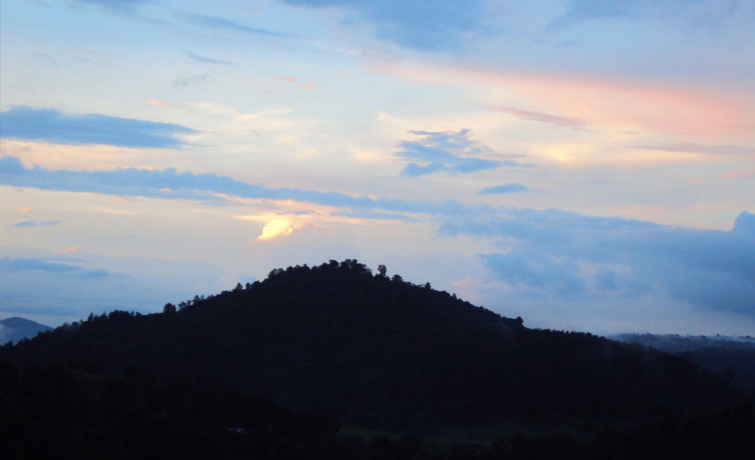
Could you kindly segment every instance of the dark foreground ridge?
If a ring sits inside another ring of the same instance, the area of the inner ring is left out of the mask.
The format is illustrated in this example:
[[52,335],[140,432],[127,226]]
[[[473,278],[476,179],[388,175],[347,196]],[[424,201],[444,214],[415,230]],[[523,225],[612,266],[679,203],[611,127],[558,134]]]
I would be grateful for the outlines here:
[[[663,415],[668,437],[676,433],[671,417],[686,420],[740,405],[738,420],[751,421],[751,408],[725,378],[705,372],[687,360],[638,345],[625,345],[589,334],[527,329],[520,318],[510,319],[433,289],[385,276],[383,267],[376,276],[354,259],[317,266],[274,270],[265,280],[174,306],[167,304],[163,313],[146,315],[117,311],[66,326],[0,350],[2,368],[4,439],[22,439],[34,432],[47,433],[68,449],[91,449],[75,458],[97,457],[108,446],[148,459],[155,451],[142,452],[130,444],[141,439],[159,447],[190,458],[205,448],[217,455],[224,449],[262,449],[267,441],[290,447],[293,458],[318,449],[336,449],[323,457],[366,458],[399,458],[393,450],[414,449],[417,440],[391,446],[391,442],[349,447],[334,438],[340,423],[386,430],[421,430],[429,427],[482,425],[518,421],[547,421],[554,426],[569,420],[622,422],[630,420],[657,423]],[[555,451],[575,452],[575,458],[609,458],[563,437],[553,443]],[[539,445],[521,437],[503,441],[497,448],[500,455]],[[615,447],[630,438],[616,437],[601,441]],[[392,455],[378,456],[372,449],[384,449]],[[706,419],[700,430],[714,430]],[[207,445],[186,451],[200,440]]]

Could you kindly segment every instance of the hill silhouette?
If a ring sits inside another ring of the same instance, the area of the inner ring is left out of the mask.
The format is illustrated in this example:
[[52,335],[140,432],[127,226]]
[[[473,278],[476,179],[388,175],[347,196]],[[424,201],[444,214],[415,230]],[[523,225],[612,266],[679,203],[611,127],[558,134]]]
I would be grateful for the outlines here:
[[25,338],[32,338],[40,332],[47,331],[53,329],[48,326],[20,317],[13,317],[1,320],[0,321],[0,344],[3,344],[9,341],[12,342],[17,342]]
[[166,306],[163,313],[146,315],[116,311],[62,327],[0,350],[0,355],[16,365],[54,363],[87,372],[121,375],[134,384],[169,387],[200,381],[241,394],[257,393],[294,412],[326,413],[350,423],[381,427],[422,426],[434,424],[478,424],[525,417],[638,418],[674,414],[689,414],[729,406],[741,396],[722,378],[706,372],[687,360],[638,345],[622,344],[586,333],[527,329],[520,318],[507,318],[441,291],[385,276],[383,268],[377,275],[353,259],[314,267],[291,267],[272,271],[266,279],[212,296]]

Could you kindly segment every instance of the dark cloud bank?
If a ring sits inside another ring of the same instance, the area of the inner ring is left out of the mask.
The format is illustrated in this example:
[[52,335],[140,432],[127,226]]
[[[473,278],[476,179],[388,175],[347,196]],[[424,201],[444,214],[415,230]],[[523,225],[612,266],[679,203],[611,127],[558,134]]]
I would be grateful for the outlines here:
[[695,306],[718,311],[755,315],[755,214],[741,212],[731,231],[697,230],[618,218],[591,217],[559,210],[544,211],[509,208],[496,215],[469,221],[447,221],[441,227],[441,233],[449,236],[470,235],[490,238],[506,249],[500,252],[480,255],[489,269],[499,278],[520,291],[534,295],[557,292],[564,299],[581,299],[610,294],[638,298],[655,290]]

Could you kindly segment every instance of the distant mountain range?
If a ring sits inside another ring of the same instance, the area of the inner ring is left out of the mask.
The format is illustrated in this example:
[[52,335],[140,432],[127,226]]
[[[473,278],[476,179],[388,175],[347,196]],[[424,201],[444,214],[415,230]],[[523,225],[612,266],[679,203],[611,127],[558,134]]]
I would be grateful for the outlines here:
[[52,328],[24,318],[18,317],[12,317],[0,321],[0,344],[4,344],[10,341],[14,343],[26,338],[30,339],[34,337],[40,332],[52,330]]

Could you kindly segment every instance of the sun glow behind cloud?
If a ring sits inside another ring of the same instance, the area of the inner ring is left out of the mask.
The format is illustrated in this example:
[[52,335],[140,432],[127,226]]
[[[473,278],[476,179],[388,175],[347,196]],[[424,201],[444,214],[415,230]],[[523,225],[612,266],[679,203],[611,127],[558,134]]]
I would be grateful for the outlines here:
[[269,221],[263,228],[261,235],[256,238],[260,240],[267,241],[277,237],[291,234],[294,230],[291,222],[283,219]]

